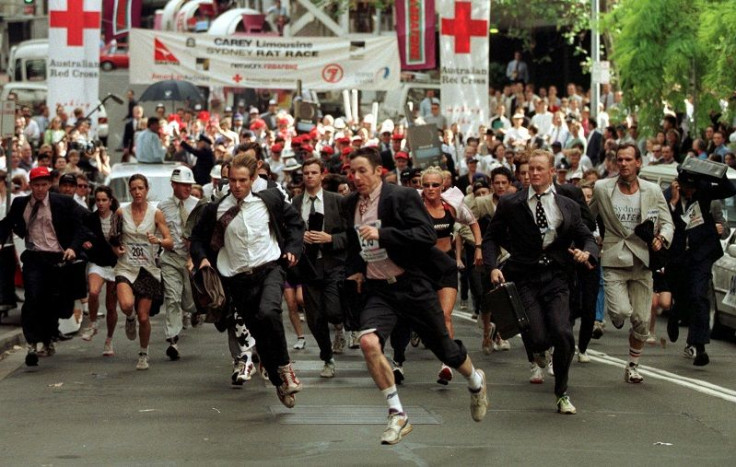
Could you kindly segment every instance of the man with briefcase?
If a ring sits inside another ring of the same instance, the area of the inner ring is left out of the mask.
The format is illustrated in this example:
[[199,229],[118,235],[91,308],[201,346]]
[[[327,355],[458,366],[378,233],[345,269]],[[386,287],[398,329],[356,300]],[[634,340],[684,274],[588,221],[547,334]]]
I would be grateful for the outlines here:
[[[528,317],[529,327],[521,332],[524,344],[534,355],[541,368],[547,365],[544,352],[551,346],[555,347],[553,362],[558,413],[573,414],[577,412],[567,393],[568,372],[574,353],[574,338],[569,318],[569,305],[570,285],[574,272],[574,262],[592,265],[597,264],[598,248],[592,234],[582,221],[579,206],[568,198],[557,195],[552,182],[555,174],[553,153],[536,149],[530,156],[529,165],[530,186],[516,193],[501,198],[483,241],[484,262],[491,268],[491,282],[502,285],[507,280],[515,282],[521,304]],[[498,250],[502,247],[511,253],[501,272],[497,265]]]

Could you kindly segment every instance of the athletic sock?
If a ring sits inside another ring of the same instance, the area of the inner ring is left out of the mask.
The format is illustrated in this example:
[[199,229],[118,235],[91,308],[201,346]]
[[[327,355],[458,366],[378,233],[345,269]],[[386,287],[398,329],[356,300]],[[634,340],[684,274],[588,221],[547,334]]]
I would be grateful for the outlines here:
[[630,346],[629,353],[629,361],[634,364],[638,366],[640,355],[641,357],[641,349],[635,349],[631,347]]
[[475,392],[481,389],[482,385],[482,377],[474,367],[472,367],[470,376],[467,376],[466,379],[468,383],[468,386],[471,391]]
[[140,353],[143,354],[147,355],[148,353],[148,347],[141,347],[140,349]]
[[396,385],[393,385],[381,391],[386,399],[389,408],[389,412],[402,413],[404,412],[399,397],[397,390]]

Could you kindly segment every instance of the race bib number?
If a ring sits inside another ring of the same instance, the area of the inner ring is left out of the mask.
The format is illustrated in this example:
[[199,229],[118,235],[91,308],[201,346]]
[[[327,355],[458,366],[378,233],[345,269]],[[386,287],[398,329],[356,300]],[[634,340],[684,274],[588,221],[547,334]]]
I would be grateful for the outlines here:
[[[381,247],[378,240],[370,240],[364,239],[358,235],[361,248],[360,256],[368,263],[380,261],[388,259],[387,251]],[[382,221],[378,220],[364,224],[379,229],[380,229]],[[361,226],[354,226],[357,232]]]
[[127,262],[132,265],[139,266],[147,266],[153,264],[153,257],[151,251],[150,244],[146,243],[130,243],[126,244]]
[[686,230],[694,228],[704,224],[703,214],[700,207],[700,203],[694,202],[690,207],[682,216],[682,220],[686,223]]
[[646,219],[652,221],[655,227],[655,231],[656,233],[658,223],[659,215],[659,210],[657,209],[649,209],[647,212]]

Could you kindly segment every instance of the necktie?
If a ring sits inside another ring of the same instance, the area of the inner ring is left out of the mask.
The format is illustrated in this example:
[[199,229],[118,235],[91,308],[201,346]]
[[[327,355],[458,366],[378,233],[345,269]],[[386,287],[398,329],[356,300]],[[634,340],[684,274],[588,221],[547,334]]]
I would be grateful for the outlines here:
[[229,208],[217,222],[215,225],[210,243],[210,247],[217,252],[224,246],[224,237],[225,231],[230,222],[235,218],[240,211],[244,200],[238,200],[235,206]]
[[27,225],[27,229],[30,229],[30,227],[35,221],[37,217],[38,212],[41,206],[42,202],[36,200],[32,208]]
[[537,200],[536,210],[535,211],[536,223],[542,233],[548,228],[548,221],[541,202],[541,198],[547,193],[537,194],[534,195]]
[[310,196],[309,198],[311,202],[311,204],[309,212],[310,215],[314,214],[316,212],[315,207],[315,200],[318,198],[315,196]]
[[358,208],[359,208],[359,213],[361,217],[364,216],[368,209],[368,207],[370,199],[367,197],[361,197]]
[[179,200],[178,206],[179,208],[179,213],[182,227],[186,225],[187,217],[188,219],[188,214],[184,205],[184,200]]

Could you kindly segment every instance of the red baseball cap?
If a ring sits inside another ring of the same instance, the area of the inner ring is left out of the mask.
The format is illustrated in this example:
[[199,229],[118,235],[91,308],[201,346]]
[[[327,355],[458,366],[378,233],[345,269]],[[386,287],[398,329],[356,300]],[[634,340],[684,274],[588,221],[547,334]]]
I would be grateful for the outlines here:
[[320,152],[326,154],[330,155],[334,154],[334,149],[330,146],[323,146],[320,150]]
[[354,148],[348,146],[342,149],[342,154],[343,156],[347,156],[348,155],[354,151]]
[[395,159],[406,159],[406,160],[410,159],[408,153],[401,151],[399,152],[397,152],[394,156]]
[[404,137],[402,135],[398,134],[393,134],[391,138],[392,140],[396,141],[400,141],[404,139]]
[[340,138],[337,138],[336,141],[337,143],[344,144],[350,144],[350,138],[348,137],[344,137]]
[[281,153],[283,149],[283,146],[280,144],[278,143],[271,146],[271,152],[276,153]]
[[44,178],[51,178],[51,174],[47,167],[36,167],[31,170],[29,176],[31,182],[37,179]]

